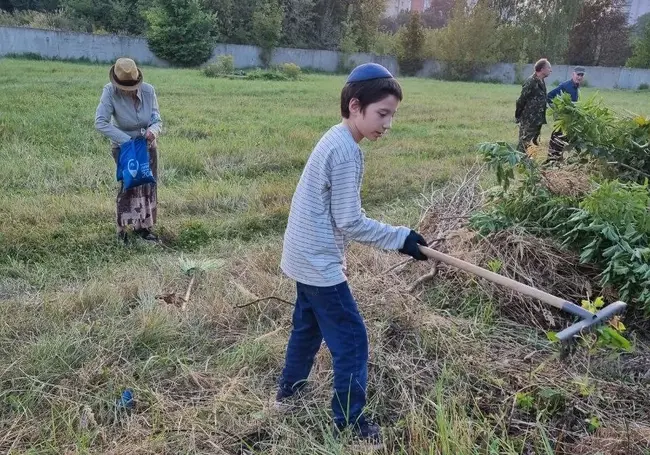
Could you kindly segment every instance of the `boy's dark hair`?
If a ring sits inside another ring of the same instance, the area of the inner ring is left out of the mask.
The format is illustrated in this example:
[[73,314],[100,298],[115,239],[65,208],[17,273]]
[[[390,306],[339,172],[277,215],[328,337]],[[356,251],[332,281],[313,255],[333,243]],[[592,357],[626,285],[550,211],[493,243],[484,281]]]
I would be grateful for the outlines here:
[[543,58],[536,62],[534,67],[536,72],[539,72],[547,66],[551,64],[550,63],[547,59]]
[[359,100],[361,111],[365,113],[365,108],[369,105],[380,101],[390,95],[392,95],[402,101],[403,97],[401,86],[395,78],[382,78],[348,83],[343,87],[341,94],[341,114],[345,119],[350,117],[349,104],[354,97]]

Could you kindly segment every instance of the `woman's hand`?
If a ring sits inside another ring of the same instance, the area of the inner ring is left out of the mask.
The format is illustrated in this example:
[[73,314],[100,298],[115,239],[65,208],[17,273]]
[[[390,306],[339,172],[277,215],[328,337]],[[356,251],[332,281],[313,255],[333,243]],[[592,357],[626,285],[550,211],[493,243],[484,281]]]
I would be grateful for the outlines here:
[[155,136],[151,131],[147,130],[145,134],[145,138],[146,138],[148,142],[152,142],[155,141],[156,137]]

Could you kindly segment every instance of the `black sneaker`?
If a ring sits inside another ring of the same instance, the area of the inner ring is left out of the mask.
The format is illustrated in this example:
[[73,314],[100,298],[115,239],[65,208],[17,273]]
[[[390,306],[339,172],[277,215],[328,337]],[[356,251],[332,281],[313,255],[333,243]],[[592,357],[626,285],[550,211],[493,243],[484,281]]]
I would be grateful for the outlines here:
[[369,448],[375,450],[379,450],[383,449],[383,440],[381,432],[381,427],[377,424],[361,416],[356,423],[349,425],[335,423],[334,428],[335,438],[349,431],[354,442],[362,444],[365,448]]
[[139,229],[135,231],[137,235],[138,235],[143,239],[147,241],[157,242],[159,240],[157,236],[154,234],[148,229]]

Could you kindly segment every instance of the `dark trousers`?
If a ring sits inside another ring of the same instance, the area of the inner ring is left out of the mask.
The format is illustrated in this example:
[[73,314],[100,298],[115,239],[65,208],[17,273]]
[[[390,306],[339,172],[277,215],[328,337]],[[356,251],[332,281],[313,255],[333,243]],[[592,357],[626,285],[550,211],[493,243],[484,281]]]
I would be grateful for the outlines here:
[[280,387],[290,393],[300,389],[308,377],[316,355],[324,339],[332,355],[334,372],[334,392],[332,400],[332,408],[335,422],[341,426],[355,423],[361,418],[366,402],[368,343],[366,328],[355,301],[346,282],[330,287],[316,287],[297,283],[297,297],[293,317],[293,328],[287,347],[285,366],[280,381]]
[[563,157],[563,151],[566,145],[565,136],[560,130],[556,130],[552,132],[552,133],[549,145],[548,154],[548,161],[560,161]]
[[527,153],[527,149],[532,142],[535,145],[539,145],[539,137],[541,133],[542,124],[528,124],[520,121],[519,132],[519,137],[518,150],[523,153]]

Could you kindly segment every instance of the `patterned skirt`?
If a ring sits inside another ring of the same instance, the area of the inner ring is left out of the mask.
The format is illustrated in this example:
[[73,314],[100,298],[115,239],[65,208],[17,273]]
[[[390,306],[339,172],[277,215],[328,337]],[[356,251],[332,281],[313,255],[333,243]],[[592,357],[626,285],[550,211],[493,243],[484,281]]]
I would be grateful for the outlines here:
[[[116,200],[116,225],[118,233],[123,232],[127,226],[132,226],[135,230],[152,228],[156,221],[157,213],[157,184],[146,184],[124,191],[122,181]],[[157,149],[154,142],[149,147],[150,163],[150,169],[157,180]],[[112,155],[117,165],[120,149],[118,148],[112,148]]]

